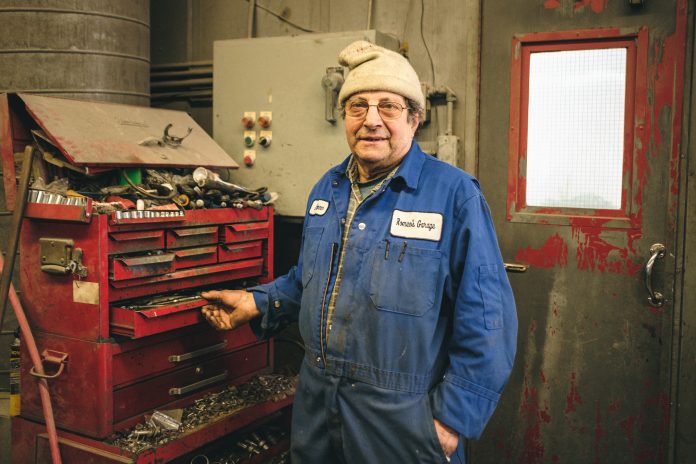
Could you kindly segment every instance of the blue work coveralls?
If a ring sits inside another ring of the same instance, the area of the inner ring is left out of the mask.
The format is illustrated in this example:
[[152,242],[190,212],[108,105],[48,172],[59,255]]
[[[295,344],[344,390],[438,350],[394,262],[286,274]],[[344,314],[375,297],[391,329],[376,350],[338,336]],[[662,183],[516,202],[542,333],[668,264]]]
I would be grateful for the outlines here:
[[[513,295],[504,269],[490,213],[476,180],[462,171],[423,153],[415,140],[396,173],[356,209],[345,246],[341,284],[331,319],[326,312],[336,278],[342,237],[351,189],[346,170],[349,159],[325,174],[310,193],[304,224],[301,254],[296,266],[273,282],[250,289],[263,316],[251,323],[257,334],[268,334],[292,320],[297,320],[306,351],[294,404],[291,438],[292,463],[446,463],[433,423],[434,416],[466,438],[478,438],[493,412],[511,370],[516,348],[517,320]],[[464,462],[461,445],[452,461]]]

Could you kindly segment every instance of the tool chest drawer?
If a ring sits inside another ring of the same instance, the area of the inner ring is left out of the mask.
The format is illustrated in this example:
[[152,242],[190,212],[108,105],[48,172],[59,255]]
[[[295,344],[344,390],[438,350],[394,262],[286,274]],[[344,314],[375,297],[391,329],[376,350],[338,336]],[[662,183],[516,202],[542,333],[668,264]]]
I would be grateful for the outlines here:
[[218,243],[218,226],[205,226],[207,227],[185,228],[179,228],[171,229],[166,231],[166,247],[169,249],[208,245]]
[[135,231],[125,232],[112,232],[108,234],[108,254],[121,254],[146,251],[151,250],[164,249],[165,243],[165,230],[154,229],[154,230]]
[[142,342],[118,345],[113,352],[113,386],[122,387],[148,375],[157,374],[204,361],[209,359],[257,342],[257,338],[247,324],[232,331],[220,331],[210,330],[205,326],[186,329],[179,331],[180,335],[176,337],[160,337],[153,343]]
[[214,358],[200,361],[199,363],[141,381],[126,387],[115,389],[113,396],[114,421],[117,423],[152,409],[156,409],[190,394],[204,389],[233,383],[235,379],[258,371],[269,366],[268,351],[267,343],[261,343]]
[[115,281],[157,276],[175,271],[175,265],[174,261],[175,257],[174,253],[162,253],[160,254],[135,255],[111,258],[110,278]]
[[[142,420],[142,414],[157,408],[184,407],[211,391],[233,383],[255,373],[268,372],[272,367],[273,342],[269,341],[258,342],[248,327],[222,334],[207,325],[173,331],[140,340],[127,341],[91,342],[42,333],[35,334],[39,351],[49,350],[67,355],[64,371],[50,382],[55,420],[58,427],[95,438],[102,438]],[[23,387],[21,399],[22,416],[41,421],[43,416],[37,381],[28,372],[32,364],[24,344],[21,349],[21,378]],[[53,373],[52,367],[47,365],[47,373]]]
[[224,225],[222,233],[222,242],[227,243],[244,241],[262,239],[268,238],[269,234],[269,224],[266,222],[260,222],[256,223],[241,223]]
[[254,241],[228,244],[223,244],[219,246],[218,257],[219,261],[222,262],[235,261],[245,259],[261,257],[262,255],[262,241]]
[[211,264],[215,264],[218,260],[218,251],[216,245],[206,246],[173,250],[171,251],[174,255],[174,266],[175,270],[178,270],[192,267],[203,266]]
[[[44,216],[39,220],[25,218],[20,239],[20,268],[25,303],[37,330],[93,341],[116,335],[139,338],[182,327],[205,323],[199,315],[201,304],[142,312],[124,310],[131,300],[186,291],[199,292],[213,286],[227,285],[245,287],[271,279],[273,264],[273,223],[270,206],[259,210],[251,208],[237,209],[232,208],[182,211],[183,216],[117,220],[112,214],[93,214],[89,222],[64,222],[58,218],[51,220]],[[42,253],[41,244],[47,237],[65,245],[66,260],[73,249],[78,251],[85,275],[63,274],[44,272],[40,266]],[[67,318],[66,314],[80,314],[79,318]],[[55,305],[46,305],[45,301],[53,301]]]

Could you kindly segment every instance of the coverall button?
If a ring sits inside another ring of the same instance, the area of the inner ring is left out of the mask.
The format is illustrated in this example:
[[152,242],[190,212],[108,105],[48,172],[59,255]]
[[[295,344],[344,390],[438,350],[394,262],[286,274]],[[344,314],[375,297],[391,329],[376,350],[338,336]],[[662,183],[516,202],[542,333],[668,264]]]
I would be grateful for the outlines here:
[[277,309],[279,309],[281,305],[280,301],[279,300],[275,300],[274,303],[274,307]]
[[321,362],[321,357],[319,356],[317,356],[316,361],[317,363]]
[[334,180],[333,182],[332,180],[332,184],[335,188],[335,186],[338,186],[338,181]]
[[346,223],[346,219],[345,218],[341,218],[341,224],[345,224]]
[[362,231],[363,230],[366,228],[366,224],[361,222],[361,223],[358,224],[358,229]]

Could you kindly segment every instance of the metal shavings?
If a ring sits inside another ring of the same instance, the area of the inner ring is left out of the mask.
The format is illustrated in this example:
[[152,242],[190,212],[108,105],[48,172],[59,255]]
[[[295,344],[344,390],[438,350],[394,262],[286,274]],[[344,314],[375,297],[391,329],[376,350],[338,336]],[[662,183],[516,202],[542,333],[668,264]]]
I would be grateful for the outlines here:
[[297,376],[292,377],[276,374],[255,376],[247,383],[237,386],[230,386],[219,392],[208,394],[199,399],[195,400],[193,404],[183,409],[180,428],[176,430],[164,430],[154,421],[150,420],[118,433],[108,443],[135,454],[150,448],[155,448],[165,444],[175,439],[179,436],[200,426],[227,415],[231,415],[244,408],[270,400],[277,402],[294,395],[297,383]]

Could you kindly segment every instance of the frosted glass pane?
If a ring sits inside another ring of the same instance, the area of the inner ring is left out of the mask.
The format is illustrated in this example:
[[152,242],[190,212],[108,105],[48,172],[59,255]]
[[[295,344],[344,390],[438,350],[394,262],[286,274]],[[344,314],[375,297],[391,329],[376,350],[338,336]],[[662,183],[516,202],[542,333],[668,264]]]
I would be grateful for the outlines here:
[[566,207],[602,209],[621,209],[626,67],[626,48],[531,53],[530,58],[526,191],[526,204],[533,206]]

